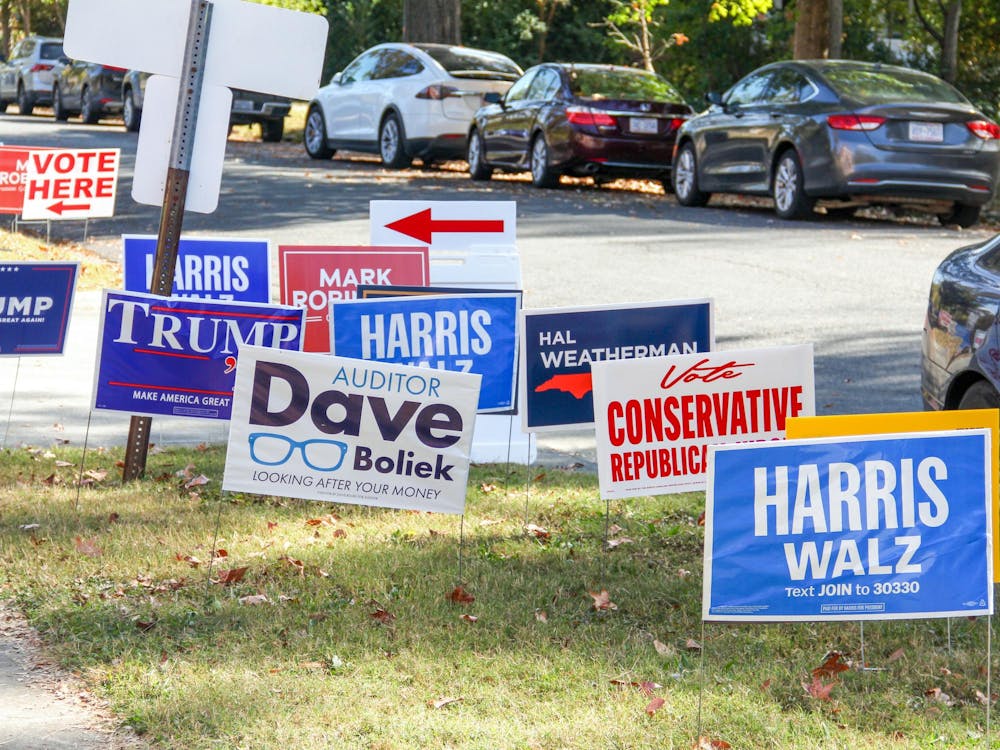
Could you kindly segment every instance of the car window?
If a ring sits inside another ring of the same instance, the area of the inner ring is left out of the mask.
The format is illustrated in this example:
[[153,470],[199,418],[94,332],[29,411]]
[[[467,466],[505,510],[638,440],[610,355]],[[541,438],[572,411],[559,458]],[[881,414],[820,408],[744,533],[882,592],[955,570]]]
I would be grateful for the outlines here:
[[553,99],[560,89],[561,81],[558,74],[550,68],[546,68],[539,71],[535,77],[526,98],[533,101],[547,101]]
[[774,72],[771,78],[770,86],[766,95],[766,100],[771,103],[782,104],[796,103],[807,100],[813,96],[816,90],[805,76],[790,68],[783,68]]
[[452,77],[493,79],[514,81],[523,74],[521,68],[509,58],[501,54],[469,48],[444,45],[414,45],[434,59]]
[[363,54],[354,61],[343,71],[340,81],[343,84],[367,80],[371,79],[373,70],[378,64],[382,50],[373,50]]
[[938,78],[929,74],[897,67],[882,68],[878,66],[864,67],[830,66],[822,68],[822,74],[841,97],[855,100],[863,104],[905,101],[910,102],[940,102],[968,104],[968,100],[949,84]]
[[731,88],[724,98],[726,105],[747,105],[762,102],[772,75],[771,70],[763,73],[751,74],[740,81]]
[[570,91],[577,98],[596,100],[631,100],[680,103],[684,101],[679,92],[667,81],[655,73],[637,69],[617,68],[583,68],[573,67],[568,72]]
[[978,261],[978,265],[994,273],[1000,273],[1000,245],[999,245],[990,251],[981,256]]
[[16,47],[12,57],[18,58],[25,57],[31,54],[34,46],[34,41],[29,39],[25,39]]
[[371,75],[371,79],[383,79],[404,77],[418,74],[424,70],[424,66],[415,58],[403,50],[395,49],[385,49],[380,55]]
[[42,43],[39,56],[41,60],[56,60],[63,56],[63,45],[58,42]]
[[514,83],[505,95],[504,100],[508,104],[513,102],[525,100],[532,83],[538,71],[530,71]]

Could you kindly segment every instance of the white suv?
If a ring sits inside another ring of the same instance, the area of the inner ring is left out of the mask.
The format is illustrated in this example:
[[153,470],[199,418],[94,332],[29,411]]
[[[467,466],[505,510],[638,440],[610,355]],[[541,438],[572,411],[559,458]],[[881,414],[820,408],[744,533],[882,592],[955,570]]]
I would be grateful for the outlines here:
[[63,50],[63,40],[58,38],[28,36],[18,43],[7,60],[0,63],[0,112],[5,112],[10,102],[17,102],[21,115],[30,115],[36,104],[51,105],[54,78],[66,60]]
[[329,158],[339,149],[378,153],[387,168],[407,167],[415,156],[426,164],[437,159],[464,158],[469,124],[487,92],[504,93],[522,74],[521,68],[506,56],[493,52],[453,45],[388,43],[376,46],[364,52],[320,90],[310,103],[305,126],[304,143],[308,155],[315,159]]

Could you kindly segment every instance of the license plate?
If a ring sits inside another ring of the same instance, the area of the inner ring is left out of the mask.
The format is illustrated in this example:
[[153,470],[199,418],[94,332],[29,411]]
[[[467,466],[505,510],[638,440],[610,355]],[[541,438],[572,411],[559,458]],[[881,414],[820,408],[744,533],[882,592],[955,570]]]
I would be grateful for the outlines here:
[[925,142],[938,143],[943,142],[943,124],[930,122],[909,122],[908,129],[909,140],[919,142]]
[[630,119],[630,132],[644,134],[656,134],[658,131],[658,120],[655,118],[638,118],[634,117]]

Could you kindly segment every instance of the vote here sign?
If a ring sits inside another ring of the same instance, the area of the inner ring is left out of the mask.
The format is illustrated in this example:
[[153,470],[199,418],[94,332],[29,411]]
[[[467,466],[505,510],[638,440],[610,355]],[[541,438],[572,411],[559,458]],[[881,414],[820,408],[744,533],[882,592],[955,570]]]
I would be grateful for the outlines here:
[[720,445],[710,448],[705,531],[703,613],[705,620],[760,621],[898,619],[987,615],[993,612],[992,558],[990,548],[990,455],[993,450],[988,429],[793,440],[773,443]]
[[105,290],[102,302],[94,401],[95,408],[151,415],[164,415],[212,419],[230,419],[236,365],[244,345],[255,345],[290,351],[301,350],[303,310],[279,306],[171,298],[145,294]]
[[[267,240],[257,239],[193,238],[182,237],[179,243],[171,297],[226,300],[261,303],[270,302],[270,270],[269,247]],[[157,241],[156,236],[123,235],[124,261],[124,286],[127,291],[150,292]]]
[[334,303],[331,312],[331,352],[336,355],[455,371],[476,373],[482,376],[478,411],[485,413],[509,410],[513,407],[517,348],[517,314],[520,307],[520,293],[501,293],[364,299]]
[[608,499],[705,489],[708,447],[712,444],[783,439],[786,418],[815,414],[812,345],[749,350],[719,351],[701,354],[595,362],[592,367],[596,438],[601,497]]
[[63,352],[79,265],[78,263],[42,262],[4,263],[0,264],[0,356],[57,355]]
[[278,257],[280,303],[306,309],[306,326],[304,350],[314,352],[330,352],[329,313],[331,304],[336,301],[356,298],[358,285],[405,285],[426,286],[429,282],[430,268],[428,248],[422,247],[373,246],[278,246]]
[[29,151],[28,156],[23,201],[22,216],[23,220],[40,220],[78,219],[114,216],[114,212],[120,153],[119,149],[51,149]]
[[522,310],[519,320],[521,348],[520,367],[520,400],[523,426],[526,432],[539,432],[589,426],[594,422],[594,408],[591,364],[601,361],[708,352],[714,345],[711,300],[687,300],[617,306]]
[[226,490],[386,507],[453,513],[463,513],[480,377],[476,374],[439,371],[318,354],[281,352],[250,346],[241,349],[237,370],[235,396],[223,483]]

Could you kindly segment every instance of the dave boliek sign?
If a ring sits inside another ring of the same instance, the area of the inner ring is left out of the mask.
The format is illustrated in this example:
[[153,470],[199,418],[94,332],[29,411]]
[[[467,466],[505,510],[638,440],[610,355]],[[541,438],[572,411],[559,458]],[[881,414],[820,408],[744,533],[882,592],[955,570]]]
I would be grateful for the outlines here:
[[250,346],[241,348],[223,484],[226,490],[387,507],[455,513],[463,513],[480,375],[433,370],[317,354],[281,352]]
[[120,151],[116,149],[50,149],[29,151],[26,170],[22,214],[23,220],[64,219],[79,219],[101,217],[110,217],[114,215]]
[[706,479],[707,453],[709,444],[783,439],[786,418],[815,413],[812,345],[749,350],[737,350],[653,358],[595,362],[592,367],[598,470],[602,497],[608,499],[704,489]]
[[62,355],[69,323],[79,263],[44,262],[4,263],[0,265],[0,356],[45,355]]
[[944,432],[805,439],[770,443],[719,445],[710,447],[705,531],[703,615],[706,620],[763,621],[893,619],[987,615],[993,611],[992,559],[990,549],[990,434],[987,429]]

